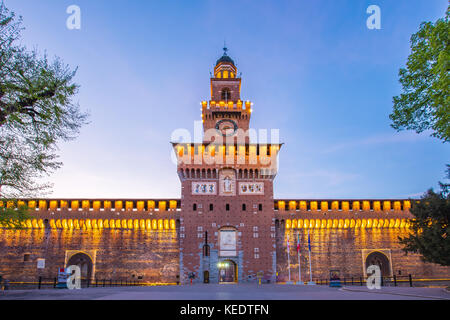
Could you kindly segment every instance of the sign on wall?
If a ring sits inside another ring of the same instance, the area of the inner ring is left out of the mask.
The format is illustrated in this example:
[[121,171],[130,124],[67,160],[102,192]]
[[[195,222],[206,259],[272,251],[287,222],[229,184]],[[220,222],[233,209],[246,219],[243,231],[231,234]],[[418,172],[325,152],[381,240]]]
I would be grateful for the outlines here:
[[45,267],[45,259],[37,259],[37,268],[40,269],[44,269]]
[[192,182],[192,194],[195,195],[216,195],[217,191],[216,190],[216,183],[214,182]]
[[254,183],[240,182],[239,185],[239,194],[242,195],[263,195],[264,193],[264,183],[262,182]]
[[237,236],[236,230],[234,230],[228,229],[230,230],[224,229],[226,230],[220,230],[220,251],[219,255],[223,257],[237,256],[236,250]]

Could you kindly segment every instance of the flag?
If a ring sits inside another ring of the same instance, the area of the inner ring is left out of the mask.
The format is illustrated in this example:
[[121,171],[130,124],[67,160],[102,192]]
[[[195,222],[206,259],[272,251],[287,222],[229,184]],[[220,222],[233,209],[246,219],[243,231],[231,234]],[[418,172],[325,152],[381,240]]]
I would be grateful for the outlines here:
[[287,251],[289,252],[290,249],[289,244],[289,233],[287,233],[287,241],[286,239],[287,243]]
[[299,233],[297,233],[297,252],[300,253],[300,246]]
[[308,231],[308,246],[310,253],[311,251],[311,244],[309,230]]

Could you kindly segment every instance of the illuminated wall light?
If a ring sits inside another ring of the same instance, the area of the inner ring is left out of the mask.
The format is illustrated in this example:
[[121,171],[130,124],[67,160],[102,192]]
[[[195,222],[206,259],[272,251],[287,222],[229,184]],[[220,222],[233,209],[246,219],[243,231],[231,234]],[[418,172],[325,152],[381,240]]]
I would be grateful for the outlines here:
[[401,202],[399,201],[395,201],[394,204],[394,210],[396,211],[400,211],[401,209]]
[[292,229],[297,229],[297,221],[298,220],[294,219],[292,221]]
[[[54,219],[51,219],[49,223],[50,223],[50,227],[53,229],[56,229],[56,224]],[[27,221],[28,223],[28,220]]]
[[164,222],[164,228],[165,230],[169,230],[170,228],[169,220],[167,219],[165,219]]
[[357,218],[355,228],[360,228],[361,226],[361,221],[362,220],[358,219]]
[[67,221],[68,220],[64,219],[62,221],[62,228],[64,229],[68,229],[68,226]]
[[161,219],[159,219],[158,222],[158,230],[163,230],[164,226],[163,224],[163,220]]
[[[35,210],[36,206],[36,201],[28,201],[28,207],[33,210]],[[1,208],[1,204],[0,206]]]
[[291,227],[291,221],[292,220],[288,219],[286,221],[286,229],[290,229]]
[[360,209],[360,203],[359,201],[355,201],[352,203],[352,207],[353,211],[359,211]]
[[73,220],[72,219],[68,219],[68,225],[69,229],[73,229],[74,225],[73,224]]
[[44,223],[42,219],[39,219],[38,222],[38,226],[40,229],[44,229],[45,227]]
[[308,219],[304,219],[304,227],[305,229],[309,229],[310,223],[309,225],[309,220]]
[[171,219],[170,222],[170,229],[175,230],[176,228],[176,221],[173,219]]
[[169,208],[172,210],[176,210],[177,208],[177,202],[176,200],[173,200],[169,201]]
[[139,229],[139,220],[137,219],[135,219],[133,223],[133,227],[136,231],[137,230]]
[[159,201],[158,205],[159,207],[159,211],[166,211],[166,201]]
[[121,201],[115,201],[115,210],[117,211],[121,211],[123,208],[123,202]]
[[380,201],[375,201],[373,204],[373,210],[376,211],[381,211],[381,205]]
[[147,202],[148,210],[154,210],[155,208],[155,201],[149,201]]
[[395,219],[391,219],[389,224],[389,228],[394,228],[395,224]]
[[401,221],[400,228],[404,228],[406,225],[406,219],[402,219]]
[[319,229],[322,222],[320,219],[316,219],[316,229]]
[[328,202],[326,202],[322,201],[321,204],[321,211],[328,211]]
[[404,210],[409,210],[411,207],[411,203],[408,199],[408,201],[404,201]]
[[145,220],[146,228],[147,230],[151,230],[152,228],[151,223],[151,219],[147,219]]
[[374,219],[372,224],[372,228],[377,228],[378,226],[378,219]]
[[116,227],[115,221],[114,219],[110,219],[109,222],[109,226],[111,229],[115,229]]
[[344,222],[344,227],[345,229],[349,228],[350,224],[350,220],[349,219],[345,219]]
[[[133,229],[133,220],[131,219],[129,219],[126,225],[127,228],[129,229]],[[123,224],[122,225],[123,227]]]
[[27,219],[26,222],[26,224],[27,228],[31,229],[33,227],[32,222],[32,220],[31,219]]
[[93,204],[93,210],[96,211],[100,211],[101,206],[101,202],[99,201],[94,201]]
[[299,228],[303,228],[304,226],[304,224],[303,219],[299,219],[297,222],[298,229]]
[[57,219],[56,222],[56,228],[61,229],[62,229],[62,223],[60,219]]
[[339,202],[337,201],[333,201],[331,205],[331,209],[337,211],[339,210]]
[[350,211],[350,207],[349,202],[345,201],[343,202],[342,203],[342,211]]
[[85,224],[87,229],[92,229],[92,226],[90,218],[89,220],[88,218],[85,222],[87,223]]
[[390,211],[391,209],[391,202],[389,201],[384,201],[383,204],[383,211]]
[[62,200],[60,202],[60,208],[66,210],[68,209],[68,201]]
[[388,228],[390,224],[390,223],[389,219],[384,219],[384,228]]
[[152,228],[153,230],[157,230],[158,228],[158,222],[155,218],[153,221],[152,219]]
[[350,222],[350,228],[354,228],[356,224],[356,221],[353,219],[351,219]]
[[79,220],[77,219],[74,220],[74,225],[75,229],[80,229],[80,227]]
[[71,201],[71,207],[72,211],[78,211],[79,207],[79,201]]
[[39,210],[46,210],[47,208],[47,202],[43,200],[40,200],[39,203]]
[[289,204],[289,210],[292,211],[296,211],[297,204],[296,201],[290,201]]
[[328,219],[327,222],[327,229],[331,229],[333,225],[333,223],[332,219]]
[[92,226],[93,229],[98,229],[97,219],[93,219],[91,220]]
[[304,210],[305,212],[307,209],[307,202],[305,201],[300,201],[299,208],[300,206],[300,210]]
[[58,202],[56,201],[50,201],[50,209],[52,210],[56,210],[58,207]]
[[394,228],[395,226],[395,228],[399,228],[401,224],[401,223],[400,219],[396,219],[395,224]]
[[140,222],[140,228],[141,230],[145,230],[146,228],[146,224],[144,219],[141,219]]
[[363,201],[363,211],[370,211],[370,202],[368,201]]
[[339,219],[338,226],[339,229],[342,229],[344,226],[344,220],[343,219]]
[[367,222],[367,228],[372,228],[372,219],[368,219]]
[[80,229],[84,229],[82,230],[86,229],[86,223],[84,219],[80,219],[79,222]]
[[327,220],[326,219],[322,219],[321,222],[321,228],[324,229],[327,227]]
[[285,210],[285,202],[283,201],[278,201],[278,210],[283,211]]
[[311,211],[317,211],[318,209],[318,203],[316,201],[312,201],[310,204],[310,207]]
[[362,219],[361,223],[361,227],[362,229],[366,228],[367,224],[367,220],[366,219]]
[[338,225],[339,223],[337,219],[333,219],[333,223],[332,228],[336,229],[337,227],[338,229]]
[[82,209],[85,211],[89,211],[90,207],[90,201],[86,200],[82,201]]
[[131,201],[126,201],[125,205],[126,207],[126,211],[132,211],[133,209],[133,202]]
[[110,201],[104,201],[104,209],[107,210],[111,210],[112,206],[112,202]]

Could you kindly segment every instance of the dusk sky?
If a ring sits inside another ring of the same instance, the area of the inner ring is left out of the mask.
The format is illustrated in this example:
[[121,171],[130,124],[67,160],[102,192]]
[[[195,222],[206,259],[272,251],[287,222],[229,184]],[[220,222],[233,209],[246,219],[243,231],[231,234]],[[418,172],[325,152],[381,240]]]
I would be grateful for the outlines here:
[[[444,181],[446,163],[450,163],[450,147],[426,133],[397,132],[389,126],[393,97],[401,92],[398,75],[410,52],[410,38],[423,21],[434,21],[445,15],[448,0],[356,0],[234,1],[50,0],[5,0],[6,6],[24,18],[23,44],[61,58],[73,68],[78,67],[76,81],[81,87],[76,98],[82,109],[90,112],[90,124],[83,127],[77,140],[61,144],[59,153],[64,166],[47,179],[55,184],[51,198],[179,198],[181,192],[175,164],[171,160],[171,134],[175,129],[185,128],[192,132],[195,121],[200,120],[200,101],[210,99],[209,77],[226,41],[231,56],[242,74],[241,99],[254,102],[251,126],[257,129],[279,129],[283,147],[280,152],[280,165],[274,188],[276,198],[320,199],[349,198],[394,198],[417,197],[431,187],[438,189],[438,181]],[[81,8],[81,30],[70,30],[66,27],[67,7],[74,4]],[[369,30],[366,25],[368,5],[378,5],[381,10],[381,30]]]

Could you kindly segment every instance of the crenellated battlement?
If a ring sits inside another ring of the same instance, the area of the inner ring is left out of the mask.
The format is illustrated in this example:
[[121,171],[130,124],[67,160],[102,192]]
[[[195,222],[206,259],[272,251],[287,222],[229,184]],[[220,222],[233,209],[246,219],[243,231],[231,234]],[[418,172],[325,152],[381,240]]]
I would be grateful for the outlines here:
[[[52,211],[57,212],[61,211],[72,212],[145,212],[170,212],[179,211],[181,208],[181,200],[157,199],[153,200],[123,199],[47,199],[22,199],[16,202],[18,206],[24,205],[35,211]],[[7,207],[14,207],[15,203],[11,201],[6,203]],[[5,206],[4,202],[0,201],[0,207]]]

